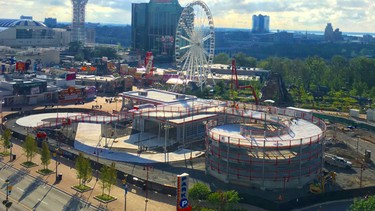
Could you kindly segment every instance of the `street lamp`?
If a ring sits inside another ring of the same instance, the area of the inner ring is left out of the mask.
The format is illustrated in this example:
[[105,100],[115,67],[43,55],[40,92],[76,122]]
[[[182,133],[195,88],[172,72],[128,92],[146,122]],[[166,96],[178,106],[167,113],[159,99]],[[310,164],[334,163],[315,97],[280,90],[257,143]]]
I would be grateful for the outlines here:
[[56,181],[58,181],[62,179],[59,177],[58,170],[58,166],[60,163],[58,160],[59,155],[60,151],[60,146],[58,142],[57,144],[57,148],[55,148],[55,153],[54,151],[53,156],[55,159],[55,165],[56,163],[55,167]]
[[5,181],[6,185],[6,200],[5,200],[1,203],[6,207],[6,211],[9,209],[7,208],[10,208],[12,204],[13,203],[9,201],[9,196],[11,192],[12,188],[12,186],[9,186],[9,183],[10,181],[8,177]]
[[146,174],[146,183],[144,187],[146,192],[145,197],[145,211],[147,210],[148,196],[148,187],[149,173],[149,169],[152,169],[152,166],[146,165],[147,166],[143,166],[145,167],[142,169],[147,171]]
[[13,155],[12,151],[13,145],[11,137],[12,137],[13,132],[11,132],[10,135],[9,139],[10,143],[9,145],[10,151],[10,161],[13,161]]
[[5,181],[6,185],[6,201],[8,201],[9,195],[9,183],[10,181],[8,177]]
[[126,211],[127,207],[127,193],[128,191],[127,178],[128,175],[126,174],[124,174],[124,179],[122,181],[124,188],[124,200],[125,198],[124,205],[124,211]]
[[102,152],[101,148],[99,151],[100,144],[99,143],[95,149],[94,154],[94,156],[95,154],[97,159],[96,162],[96,166],[95,164],[96,168],[96,181],[100,180],[99,179],[99,152]]

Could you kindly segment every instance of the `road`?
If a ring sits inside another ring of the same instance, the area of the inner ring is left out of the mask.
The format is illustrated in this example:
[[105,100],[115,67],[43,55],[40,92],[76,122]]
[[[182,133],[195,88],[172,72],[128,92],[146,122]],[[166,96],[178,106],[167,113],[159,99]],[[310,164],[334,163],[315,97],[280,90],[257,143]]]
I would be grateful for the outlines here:
[[346,200],[335,201],[319,204],[318,204],[305,208],[295,210],[298,211],[324,211],[339,210],[343,210],[341,211],[347,210],[349,209],[351,204],[353,203],[353,199],[350,199]]
[[[12,167],[0,163],[0,185],[1,193],[0,195],[1,201],[5,199],[6,195],[6,186],[5,181],[8,177],[10,179],[9,185],[13,186],[11,194],[9,197],[13,204],[9,211],[16,210],[51,210],[52,207],[55,210],[88,210],[96,210],[98,209],[80,200],[79,195],[72,196],[63,192],[44,182],[42,177],[38,178],[35,178],[28,175],[28,170],[24,169],[18,170]],[[1,207],[1,211],[5,207]]]

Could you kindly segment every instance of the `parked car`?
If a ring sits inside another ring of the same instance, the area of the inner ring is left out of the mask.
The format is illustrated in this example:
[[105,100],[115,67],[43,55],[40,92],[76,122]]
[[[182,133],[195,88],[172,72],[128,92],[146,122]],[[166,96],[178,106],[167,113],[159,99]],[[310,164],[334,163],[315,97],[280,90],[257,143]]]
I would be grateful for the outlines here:
[[342,168],[350,168],[352,167],[352,163],[341,157],[335,155],[325,154],[324,159],[325,163],[330,165]]

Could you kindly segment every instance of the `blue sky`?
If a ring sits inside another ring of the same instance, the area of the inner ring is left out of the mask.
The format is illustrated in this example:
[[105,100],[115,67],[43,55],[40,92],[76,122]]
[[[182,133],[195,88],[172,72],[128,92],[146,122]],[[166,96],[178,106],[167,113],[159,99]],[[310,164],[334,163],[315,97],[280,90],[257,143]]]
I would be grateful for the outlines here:
[[[323,30],[327,22],[331,22],[334,28],[340,28],[341,31],[348,32],[375,32],[375,0],[205,0],[212,13],[216,27],[245,28],[251,28],[252,20],[251,16],[255,14],[260,14],[269,15],[271,20],[270,29],[305,30]],[[35,20],[43,21],[45,17],[54,17],[63,22],[70,22],[72,18],[72,5],[70,0],[10,0],[12,1],[1,0],[0,5],[1,11],[0,18],[18,18],[22,15],[29,15],[33,16]],[[131,23],[131,3],[148,2],[148,0],[89,0],[86,11],[86,21],[91,22],[126,24]],[[179,0],[180,4],[183,6],[192,1],[190,0]]]

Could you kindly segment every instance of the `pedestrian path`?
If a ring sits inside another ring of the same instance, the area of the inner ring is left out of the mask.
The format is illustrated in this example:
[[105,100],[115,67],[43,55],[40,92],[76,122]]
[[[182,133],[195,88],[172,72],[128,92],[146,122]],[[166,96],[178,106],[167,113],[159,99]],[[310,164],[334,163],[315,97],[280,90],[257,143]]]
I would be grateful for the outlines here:
[[[104,207],[114,211],[124,211],[124,190],[122,189],[120,181],[118,181],[118,186],[113,186],[111,194],[117,198],[117,200],[106,205],[99,202],[93,198],[96,195],[101,195],[101,185],[100,181],[96,181],[96,172],[93,173],[94,177],[88,184],[90,186],[94,188],[93,190],[82,194],[72,189],[70,187],[78,184],[78,180],[76,177],[76,172],[74,168],[74,162],[63,159],[62,158],[59,166],[58,164],[58,172],[63,174],[63,178],[61,182],[55,184],[55,175],[46,176],[42,176],[35,171],[41,169],[40,160],[40,155],[38,154],[32,160],[40,166],[29,168],[29,174],[35,177],[41,177],[43,181],[69,194],[73,197],[74,195],[91,204],[97,207]],[[174,198],[161,194],[150,191],[148,194],[147,210],[152,211],[156,211],[163,210],[167,211],[171,210],[175,210],[174,203],[175,203]],[[129,185],[129,191],[127,195],[127,211],[136,211],[145,209],[146,204],[145,199],[145,192],[134,186]],[[14,141],[13,153],[17,154],[17,158],[14,162],[9,162],[9,157],[3,157],[1,162],[17,169],[22,169],[21,163],[25,162],[26,158],[18,141]],[[54,161],[52,161],[48,168],[55,171],[56,166]]]

